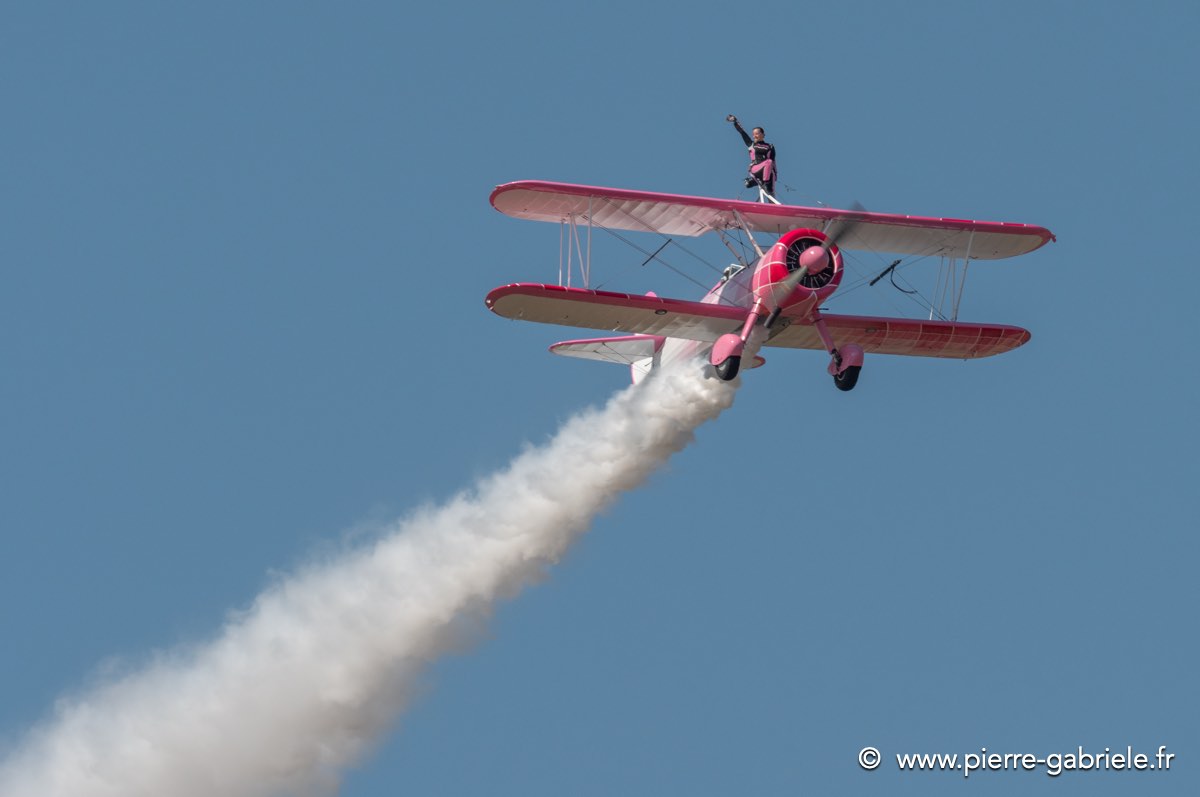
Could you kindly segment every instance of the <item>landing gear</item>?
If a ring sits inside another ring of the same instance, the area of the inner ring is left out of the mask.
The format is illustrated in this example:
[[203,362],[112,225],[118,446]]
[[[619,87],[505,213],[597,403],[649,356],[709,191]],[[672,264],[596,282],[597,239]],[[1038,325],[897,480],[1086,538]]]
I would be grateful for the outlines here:
[[841,372],[833,375],[833,379],[836,387],[842,391],[849,391],[853,389],[857,383],[860,371],[862,366],[848,366]]
[[[709,363],[714,367],[717,377],[724,381],[731,381],[737,376],[745,346],[745,338],[739,334],[728,333],[719,337],[709,353]],[[751,312],[744,326],[745,336],[749,337],[749,330],[759,317]]]
[[819,315],[814,318],[813,324],[826,348],[832,356],[827,370],[833,378],[836,387],[842,391],[850,391],[855,387],[864,361],[864,350],[860,345],[851,343],[838,348],[824,321]]
[[736,355],[727,358],[722,362],[714,366],[717,376],[723,381],[732,381],[737,375],[740,367],[741,357]]

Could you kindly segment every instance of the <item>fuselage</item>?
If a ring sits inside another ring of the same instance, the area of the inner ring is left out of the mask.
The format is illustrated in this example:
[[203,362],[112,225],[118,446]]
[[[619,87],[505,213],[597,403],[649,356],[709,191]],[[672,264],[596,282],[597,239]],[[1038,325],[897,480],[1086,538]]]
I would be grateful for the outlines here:
[[[714,285],[701,301],[706,304],[718,304],[743,308],[749,311],[755,303],[755,296],[751,288],[757,263],[751,267],[731,266],[732,274]],[[664,338],[659,360],[664,364],[695,357],[707,357],[713,346],[713,342],[705,342],[679,338]]]

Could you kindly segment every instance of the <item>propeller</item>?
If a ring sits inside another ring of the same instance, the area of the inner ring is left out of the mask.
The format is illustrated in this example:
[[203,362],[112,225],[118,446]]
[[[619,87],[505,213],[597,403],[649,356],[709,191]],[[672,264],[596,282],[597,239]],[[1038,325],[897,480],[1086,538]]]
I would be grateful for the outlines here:
[[[773,287],[771,299],[773,303],[772,320],[777,314],[780,302],[790,295],[804,277],[810,273],[815,274],[819,273],[831,265],[829,250],[850,231],[856,226],[854,219],[843,216],[837,219],[834,224],[826,233],[826,238],[823,243],[809,247],[800,254],[798,267]],[[848,209],[853,213],[867,212],[865,208],[857,201],[853,201]]]

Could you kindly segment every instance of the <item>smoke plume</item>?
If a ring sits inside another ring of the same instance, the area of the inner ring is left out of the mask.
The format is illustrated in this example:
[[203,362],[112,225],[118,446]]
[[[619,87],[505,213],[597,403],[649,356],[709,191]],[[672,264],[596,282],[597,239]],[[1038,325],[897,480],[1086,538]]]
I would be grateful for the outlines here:
[[333,794],[339,773],[358,759],[400,713],[423,667],[456,641],[464,618],[485,613],[494,602],[519,590],[555,561],[606,505],[636,485],[690,441],[694,429],[732,404],[734,387],[702,376],[696,363],[687,363],[616,394],[605,406],[574,417],[546,444],[522,453],[507,467],[441,507],[421,512],[397,524],[371,545],[299,571],[265,590],[249,608],[232,616],[213,641],[159,655],[139,670],[58,704],[53,717],[32,732],[0,765],[0,794],[10,797],[255,797]]

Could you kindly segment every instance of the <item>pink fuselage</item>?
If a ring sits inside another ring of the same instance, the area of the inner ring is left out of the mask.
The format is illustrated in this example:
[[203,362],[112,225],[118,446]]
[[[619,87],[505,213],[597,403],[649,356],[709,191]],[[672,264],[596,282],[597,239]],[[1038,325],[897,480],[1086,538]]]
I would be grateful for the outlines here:
[[[748,268],[744,268],[730,278],[715,285],[701,301],[706,304],[720,304],[745,308],[749,312],[756,300],[751,286],[757,264]],[[665,364],[694,357],[702,357],[706,359],[714,344],[709,342],[667,337],[661,349],[661,363]],[[762,330],[757,330],[751,341],[755,350],[761,344]],[[750,351],[751,356],[755,353]]]

